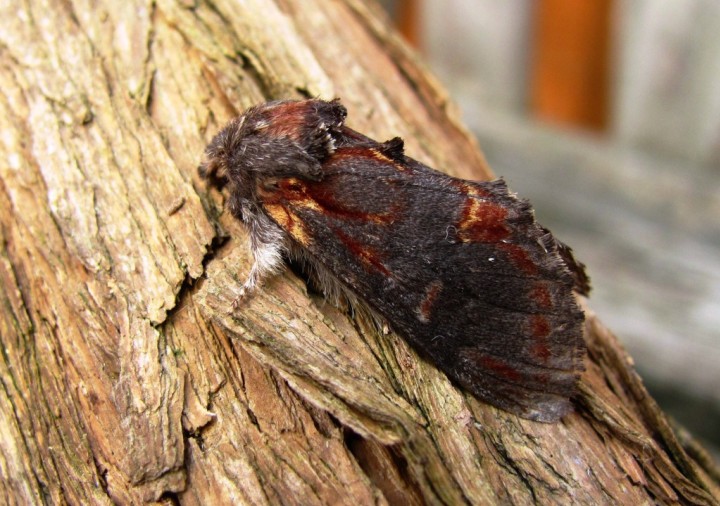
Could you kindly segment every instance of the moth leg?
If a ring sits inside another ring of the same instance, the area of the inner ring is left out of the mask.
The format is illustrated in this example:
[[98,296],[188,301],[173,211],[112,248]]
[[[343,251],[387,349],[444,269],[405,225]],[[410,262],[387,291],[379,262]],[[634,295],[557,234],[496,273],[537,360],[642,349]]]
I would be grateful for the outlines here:
[[254,262],[249,274],[238,295],[234,300],[232,304],[235,310],[243,300],[254,293],[260,286],[265,278],[280,271],[283,267],[282,252],[282,245],[276,243],[262,244],[253,247]]
[[[250,221],[251,225],[250,232],[251,249],[254,261],[249,274],[238,295],[232,303],[233,309],[237,309],[243,300],[254,293],[266,278],[281,271],[284,266],[283,253],[286,249],[283,232],[267,218],[263,215],[257,214],[254,219]],[[251,211],[243,209],[243,214],[247,216]]]

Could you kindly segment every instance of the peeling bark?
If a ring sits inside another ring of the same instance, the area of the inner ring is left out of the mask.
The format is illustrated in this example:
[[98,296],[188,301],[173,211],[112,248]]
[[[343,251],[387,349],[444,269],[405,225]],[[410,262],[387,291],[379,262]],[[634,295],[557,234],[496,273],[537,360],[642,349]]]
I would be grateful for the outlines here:
[[287,504],[556,503],[656,503],[713,504],[720,496],[717,471],[694,442],[689,453],[644,388],[627,355],[589,309],[586,330],[590,351],[577,412],[555,425],[532,423],[487,406],[453,387],[441,372],[419,359],[401,338],[379,335],[371,325],[309,295],[303,282],[289,271],[271,282],[234,317],[227,310],[249,267],[244,228],[222,212],[222,196],[201,183],[195,171],[205,144],[225,122],[248,106],[273,97],[341,97],[348,108],[351,126],[376,138],[404,137],[411,156],[465,178],[491,176],[474,141],[459,123],[448,99],[371,5],[359,0],[253,0],[242,2],[28,0],[0,5],[0,279],[0,385],[0,498],[9,504],[127,504],[144,502]]

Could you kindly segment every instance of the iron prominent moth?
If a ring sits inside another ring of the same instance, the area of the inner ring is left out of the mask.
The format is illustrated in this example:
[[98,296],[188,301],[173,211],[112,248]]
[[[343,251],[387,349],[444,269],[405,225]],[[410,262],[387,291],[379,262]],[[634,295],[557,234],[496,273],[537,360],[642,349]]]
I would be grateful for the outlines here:
[[571,250],[535,221],[530,204],[509,192],[504,181],[476,182],[449,177],[405,155],[400,137],[380,143],[345,126],[346,110],[338,100],[271,101],[251,108],[224,127],[207,147],[199,173],[219,187],[229,186],[228,210],[248,226],[254,263],[242,292],[245,297],[258,287],[263,278],[282,269],[285,257],[305,266],[309,274],[329,297],[339,297],[368,308],[455,382],[482,400],[523,417],[544,422],[554,422],[570,411],[585,352],[582,330],[584,318],[573,293],[587,294],[590,286],[582,264],[573,259]]

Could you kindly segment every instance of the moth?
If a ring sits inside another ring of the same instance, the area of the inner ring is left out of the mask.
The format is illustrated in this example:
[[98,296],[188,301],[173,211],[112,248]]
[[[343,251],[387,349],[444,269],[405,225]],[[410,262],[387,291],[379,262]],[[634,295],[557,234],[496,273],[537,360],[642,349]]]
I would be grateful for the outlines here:
[[587,294],[590,286],[583,265],[574,259],[571,250],[535,221],[531,204],[509,192],[504,181],[474,182],[447,176],[405,155],[403,142],[399,137],[380,143],[346,126],[346,108],[337,100],[272,101],[250,108],[219,131],[208,146],[198,172],[212,184],[229,189],[228,210],[248,227],[254,263],[240,295],[247,298],[265,278],[283,269],[285,257],[302,265],[330,298],[344,297],[353,304],[366,307],[455,382],[478,398],[521,417],[551,423],[571,411],[585,351],[582,329],[584,318],[573,293]]

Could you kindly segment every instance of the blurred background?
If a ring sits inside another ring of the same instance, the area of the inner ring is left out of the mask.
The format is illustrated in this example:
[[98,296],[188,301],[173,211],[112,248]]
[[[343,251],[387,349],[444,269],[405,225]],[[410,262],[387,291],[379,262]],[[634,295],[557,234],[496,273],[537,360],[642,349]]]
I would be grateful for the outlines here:
[[512,189],[533,202],[539,220],[576,251],[576,256],[586,263],[594,285],[589,304],[627,347],[650,391],[668,413],[717,454],[720,447],[720,2],[714,0],[388,0],[381,2],[407,40],[416,47],[458,103],[496,175],[505,177]]

